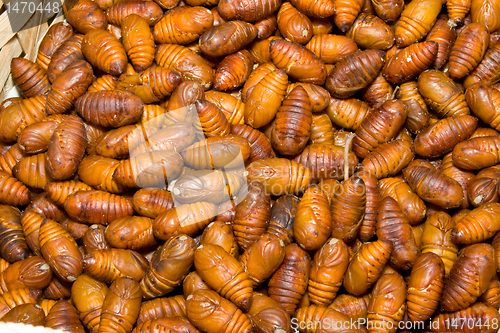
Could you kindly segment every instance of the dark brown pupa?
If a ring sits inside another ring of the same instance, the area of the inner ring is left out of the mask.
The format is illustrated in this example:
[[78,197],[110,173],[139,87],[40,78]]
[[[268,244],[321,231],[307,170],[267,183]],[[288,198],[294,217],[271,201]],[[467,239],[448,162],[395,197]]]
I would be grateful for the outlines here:
[[167,11],[163,17],[154,26],[153,34],[155,41],[159,44],[178,44],[185,45],[197,41],[204,32],[213,26],[213,22],[214,18],[212,12],[206,8],[199,6],[185,6],[183,7],[178,7],[172,10]]
[[289,244],[285,250],[285,257],[282,264],[271,277],[269,283],[269,288],[268,292],[270,297],[281,304],[288,314],[292,315],[307,289],[307,284],[311,266],[311,258],[307,253],[296,244]]
[[227,56],[218,65],[214,76],[214,89],[222,91],[226,91],[240,87],[248,78],[253,69],[253,60],[251,54],[246,50],[242,50]]
[[40,43],[36,60],[36,62],[39,66],[45,70],[47,70],[49,64],[52,56],[57,49],[69,38],[73,35],[73,29],[71,25],[63,22],[59,22],[50,26],[50,27]]
[[310,83],[321,85],[325,82],[327,74],[326,67],[322,60],[317,57],[312,51],[299,44],[287,41],[283,39],[270,41],[270,48],[271,60],[277,68],[284,69],[287,74],[301,82]]
[[70,116],[67,120],[61,123],[56,129],[50,140],[46,157],[46,168],[49,174],[56,180],[64,180],[69,178],[74,175],[77,170],[78,166],[84,155],[87,144],[85,127],[82,120],[77,116]]
[[393,249],[391,256],[391,262],[394,266],[404,270],[410,269],[412,267],[418,256],[418,249],[408,220],[401,210],[397,202],[392,197],[387,197],[382,200],[377,218],[377,229],[376,233],[379,240],[384,240],[392,243]]
[[136,15],[141,17],[151,26],[158,22],[162,16],[163,12],[156,2],[140,1],[131,0],[133,1],[113,1],[114,3],[111,7],[106,10],[106,15],[110,23],[119,27],[127,17],[131,15]]
[[275,150],[279,153],[283,155],[293,156],[301,152],[308,142],[310,136],[312,117],[312,110],[310,100],[306,91],[302,87],[298,86],[291,91],[283,102],[276,115],[271,137],[271,142]]
[[50,85],[45,70],[36,63],[30,61],[24,58],[13,58],[11,62],[11,67],[12,77],[25,97],[32,97],[45,94],[50,90]]
[[5,205],[0,205],[0,253],[1,257],[11,263],[25,259],[28,257],[29,249],[23,233],[23,229],[21,223],[21,217],[20,210],[14,207]]
[[438,49],[438,43],[431,41],[426,41],[420,43],[412,44],[399,52],[387,61],[382,71],[383,74],[388,81],[395,84],[400,84],[413,79],[418,75],[429,67],[436,60]]
[[491,279],[495,274],[495,265],[494,250],[491,245],[484,243],[478,243],[470,246],[460,253],[458,260],[453,266],[444,287],[441,303],[442,309],[448,312],[452,312],[464,309],[473,304],[476,300],[487,288]]
[[[438,43],[438,53],[435,61],[433,65],[434,69],[441,69],[447,61],[456,38],[456,32],[454,27],[448,25],[448,16],[444,15],[440,15],[438,19],[431,30],[427,36],[426,41],[433,41]],[[451,15],[449,10],[447,15]]]
[[53,82],[51,89],[48,93],[47,98],[46,109],[48,114],[61,114],[66,112],[73,107],[74,103],[79,97],[85,93],[92,82],[93,74],[92,66],[88,62],[81,60],[73,63],[64,69],[60,74]]
[[114,91],[100,91],[92,93],[87,93],[80,97],[75,103],[75,107],[79,115],[86,120],[96,125],[100,125],[106,127],[119,127],[134,123],[140,119],[143,111],[143,104],[140,98],[129,92],[113,90]]
[[263,0],[221,0],[218,5],[218,11],[223,18],[227,20],[243,20],[249,22],[254,22],[265,18],[278,9],[282,2],[278,0],[265,1]]
[[[364,158],[371,152],[383,144],[394,138],[403,126],[407,116],[407,109],[403,102],[399,100],[389,100],[383,104],[380,108],[374,110],[368,114],[356,131],[356,135],[353,140],[353,151],[359,158]],[[384,127],[380,125],[384,123]]]

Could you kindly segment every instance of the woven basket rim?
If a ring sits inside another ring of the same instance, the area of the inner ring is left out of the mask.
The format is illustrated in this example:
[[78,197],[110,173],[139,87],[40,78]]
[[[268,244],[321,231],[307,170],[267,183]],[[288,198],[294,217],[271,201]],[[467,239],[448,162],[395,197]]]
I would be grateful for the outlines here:
[[[19,0],[0,0],[0,64],[4,65],[0,67],[0,102],[11,97],[20,97],[21,93],[14,83],[11,75],[10,64],[12,59],[20,56],[32,61],[36,60],[38,48],[49,27],[56,23],[66,21],[64,15],[54,14],[49,16],[42,12],[36,12],[32,13],[28,12],[8,15],[5,2],[11,2]],[[24,25],[19,31],[13,31],[10,21],[14,19]],[[40,4],[45,5],[49,0],[28,0],[35,3],[37,7]],[[62,10],[62,0],[61,1],[61,12]]]

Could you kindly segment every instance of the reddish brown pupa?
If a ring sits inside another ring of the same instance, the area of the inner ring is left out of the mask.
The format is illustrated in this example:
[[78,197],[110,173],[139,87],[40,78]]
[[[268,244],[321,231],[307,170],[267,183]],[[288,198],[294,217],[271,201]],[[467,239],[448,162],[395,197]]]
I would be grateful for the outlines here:
[[214,89],[222,91],[230,90],[240,87],[247,80],[253,68],[253,61],[250,53],[246,50],[242,50],[227,56],[218,64],[214,77]]
[[30,61],[24,58],[13,58],[11,62],[11,67],[12,77],[25,97],[32,97],[40,95],[44,95],[50,90],[50,85],[45,70],[36,63]]

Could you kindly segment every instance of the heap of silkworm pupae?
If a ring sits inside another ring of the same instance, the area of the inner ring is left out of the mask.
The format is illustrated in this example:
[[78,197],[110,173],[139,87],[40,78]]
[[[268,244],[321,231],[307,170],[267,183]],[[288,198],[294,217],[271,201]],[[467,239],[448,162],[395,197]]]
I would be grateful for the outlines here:
[[0,106],[0,321],[38,325],[76,333],[195,333],[448,332],[497,332],[500,322],[500,84],[500,0],[217,0],[81,0],[63,6],[67,23],[53,23],[40,43],[35,63],[23,58],[12,59],[10,71],[22,97],[6,99]]

